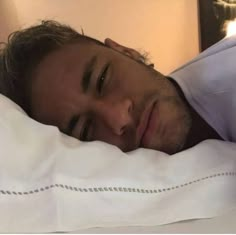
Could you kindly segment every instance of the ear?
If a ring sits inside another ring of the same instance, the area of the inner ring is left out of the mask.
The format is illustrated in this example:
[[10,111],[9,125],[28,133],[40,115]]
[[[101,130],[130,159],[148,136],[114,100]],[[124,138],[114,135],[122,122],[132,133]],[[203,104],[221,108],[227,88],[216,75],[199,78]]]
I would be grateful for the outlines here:
[[144,61],[144,59],[142,55],[137,51],[131,48],[126,47],[119,44],[113,40],[109,38],[106,38],[104,42],[106,46],[115,50],[132,58],[135,60],[140,61]]

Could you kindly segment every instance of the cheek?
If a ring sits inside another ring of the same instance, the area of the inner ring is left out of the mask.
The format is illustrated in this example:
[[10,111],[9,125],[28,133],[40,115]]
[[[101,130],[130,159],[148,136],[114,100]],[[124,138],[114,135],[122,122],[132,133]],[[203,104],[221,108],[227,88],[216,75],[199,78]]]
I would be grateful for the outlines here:
[[112,88],[123,90],[125,91],[130,90],[128,91],[133,90],[134,86],[134,85],[142,83],[144,72],[145,69],[134,61],[128,58],[126,58],[121,62],[113,63],[114,65],[111,74],[112,79],[115,81],[113,81],[114,87]]
[[118,73],[118,75],[113,78],[113,81],[111,85],[108,90],[108,94],[118,98],[119,97],[127,96],[131,97],[134,96],[139,95],[145,92],[145,90],[148,90],[144,81],[140,79],[141,78],[137,75],[133,73],[122,73],[124,74]]
[[191,119],[187,109],[186,108],[183,104],[176,99],[172,98],[174,99],[165,102],[165,100],[160,106],[160,117],[162,125],[166,132],[166,138],[170,140],[173,139],[177,142],[182,140],[185,136],[188,131]]

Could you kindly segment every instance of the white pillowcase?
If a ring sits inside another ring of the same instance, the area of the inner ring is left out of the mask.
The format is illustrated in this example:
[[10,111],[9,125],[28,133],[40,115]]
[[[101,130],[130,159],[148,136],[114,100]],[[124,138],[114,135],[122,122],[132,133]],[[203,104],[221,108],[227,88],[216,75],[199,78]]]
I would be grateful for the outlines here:
[[211,140],[205,141],[193,148],[171,156],[161,152],[145,149],[139,149],[128,153],[124,153],[114,146],[97,141],[90,143],[84,143],[60,133],[56,127],[43,125],[29,118],[19,107],[4,96],[0,96],[0,222],[0,232],[41,232],[72,231],[80,229],[95,227],[160,225],[188,219],[207,218],[223,214],[236,206],[236,144]]

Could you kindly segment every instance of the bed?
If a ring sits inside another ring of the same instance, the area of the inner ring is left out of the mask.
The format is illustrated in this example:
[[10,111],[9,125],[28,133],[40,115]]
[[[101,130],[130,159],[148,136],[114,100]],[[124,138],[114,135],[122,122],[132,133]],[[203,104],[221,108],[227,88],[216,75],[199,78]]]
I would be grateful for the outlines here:
[[235,232],[236,210],[232,211],[236,206],[236,147],[234,143],[216,140],[207,140],[194,147],[171,156],[167,154],[149,149],[138,149],[126,154],[116,147],[102,142],[96,141],[90,143],[82,142],[61,133],[56,127],[44,125],[29,118],[20,107],[2,95],[0,95],[0,145],[0,221],[0,232],[6,233],[39,232],[46,232],[111,233],[116,232],[137,233],[206,232]]
[[168,234],[175,233],[183,233],[181,234],[189,233],[193,234],[194,233],[213,233],[217,234],[222,233],[236,233],[236,223],[235,225],[236,217],[236,210],[232,210],[232,211],[224,215],[209,219],[196,220],[184,221],[166,225],[159,226],[143,227],[126,227],[104,228],[94,228],[83,230],[77,230],[72,232],[85,234],[94,233],[133,233],[137,234],[150,233],[159,233],[163,234],[168,233]]
[[98,142],[88,144],[80,142],[59,132],[57,128],[41,124],[31,119],[15,104],[0,94],[0,209],[0,232],[10,233],[33,232],[104,233],[236,233],[236,144],[220,141],[206,141],[201,144],[173,157],[151,150],[140,149],[127,154],[123,153],[113,146]]

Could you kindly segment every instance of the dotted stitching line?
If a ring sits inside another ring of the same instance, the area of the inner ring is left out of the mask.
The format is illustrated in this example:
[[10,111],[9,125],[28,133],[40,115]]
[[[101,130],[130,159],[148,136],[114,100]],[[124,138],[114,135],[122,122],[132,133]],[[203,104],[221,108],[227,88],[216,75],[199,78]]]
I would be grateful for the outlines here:
[[176,189],[190,185],[198,182],[216,177],[225,176],[236,176],[236,172],[227,172],[225,173],[220,173],[201,178],[190,182],[175,186],[167,188],[159,189],[140,189],[136,188],[116,187],[108,187],[88,188],[84,188],[74,187],[62,184],[53,184],[49,186],[42,187],[38,189],[22,192],[17,191],[1,190],[0,188],[0,194],[7,195],[28,195],[42,192],[48,190],[52,188],[61,188],[73,191],[80,192],[125,192],[146,193],[152,193],[150,194],[160,193],[173,190]]

